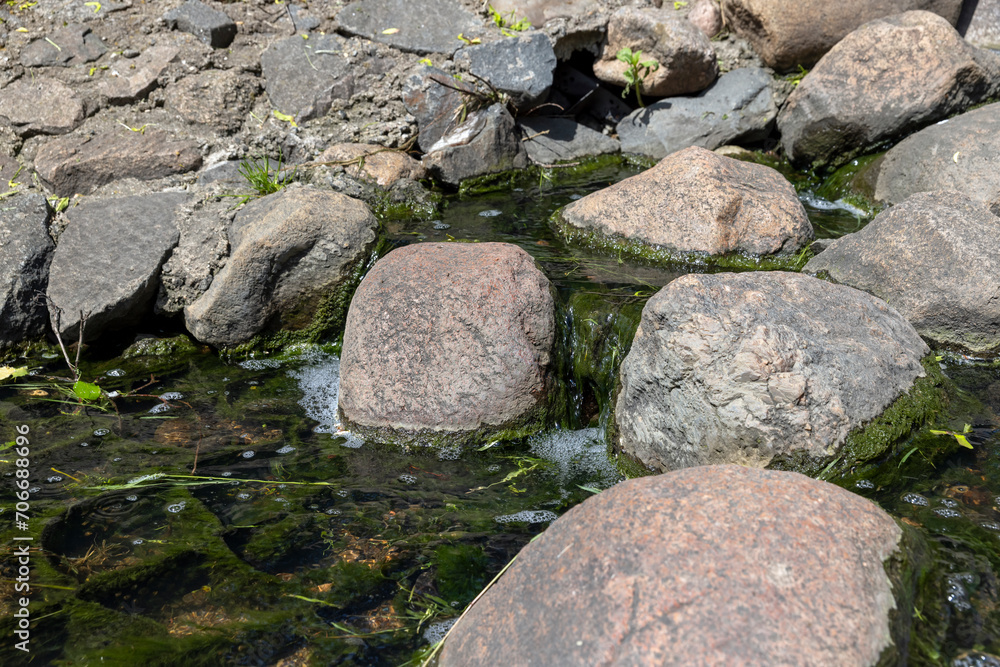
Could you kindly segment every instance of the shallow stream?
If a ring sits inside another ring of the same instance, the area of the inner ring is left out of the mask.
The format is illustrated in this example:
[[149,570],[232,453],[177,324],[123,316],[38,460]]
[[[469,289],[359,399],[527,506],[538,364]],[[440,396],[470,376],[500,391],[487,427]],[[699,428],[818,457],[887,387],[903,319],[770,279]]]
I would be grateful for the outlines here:
[[[386,665],[415,664],[486,584],[549,522],[579,502],[623,478],[606,454],[603,430],[618,362],[626,352],[644,301],[662,285],[701,266],[663,270],[566,247],[547,224],[556,208],[639,170],[619,164],[578,178],[541,178],[509,191],[450,200],[439,219],[385,223],[393,245],[427,241],[506,241],[519,245],[535,257],[560,294],[564,426],[524,441],[473,450],[415,448],[409,452],[337,433],[337,345],[300,347],[269,358],[222,358],[207,348],[144,342],[146,355],[127,348],[135,336],[91,346],[82,356],[83,378],[120,395],[99,407],[82,408],[45,376],[67,376],[66,365],[55,349],[39,357],[2,362],[32,368],[34,374],[0,386],[1,441],[13,440],[15,425],[30,426],[31,641],[34,664],[102,665]],[[901,481],[883,489],[874,482],[852,481],[850,487],[927,534],[939,547],[940,570],[934,575],[940,603],[921,612],[946,633],[943,650],[915,651],[923,662],[939,665],[976,647],[999,653],[1000,517],[995,496],[1000,490],[1000,366],[947,354],[941,362],[965,397],[931,426],[958,432],[968,423],[969,448],[930,465],[921,446],[943,437],[923,430],[913,436],[897,462]],[[832,239],[868,222],[858,207],[817,197],[817,185],[804,178],[797,184],[819,237]],[[13,637],[15,559],[6,550],[0,558],[5,594],[0,599],[2,636]],[[17,458],[10,447],[0,452],[0,474],[14,478]],[[4,517],[14,511],[13,485],[0,489]],[[0,648],[0,664],[23,664],[7,641]],[[7,546],[18,532],[6,518],[0,536]],[[165,328],[138,332],[168,339],[179,332]]]

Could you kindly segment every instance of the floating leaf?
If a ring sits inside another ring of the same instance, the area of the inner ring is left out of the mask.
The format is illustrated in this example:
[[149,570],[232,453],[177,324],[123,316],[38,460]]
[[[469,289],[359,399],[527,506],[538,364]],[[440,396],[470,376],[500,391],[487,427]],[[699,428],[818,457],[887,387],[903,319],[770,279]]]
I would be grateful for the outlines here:
[[[958,443],[960,445],[966,448],[973,449],[974,448],[965,435],[960,433],[944,430],[930,430],[929,433],[937,435],[950,435],[954,437]],[[971,426],[966,425],[967,428],[966,433],[971,430]]]
[[387,35],[391,35],[395,34],[399,32],[399,28],[390,28],[385,30],[384,31],[383,29],[382,34]]
[[290,123],[292,127],[298,127],[292,115],[285,114],[275,110],[271,113],[279,120]]
[[77,381],[72,388],[75,395],[81,399],[87,401],[94,401],[99,399],[101,395],[101,390],[99,386],[82,381]]
[[0,366],[0,381],[12,378],[24,377],[28,372],[28,367],[16,367]]

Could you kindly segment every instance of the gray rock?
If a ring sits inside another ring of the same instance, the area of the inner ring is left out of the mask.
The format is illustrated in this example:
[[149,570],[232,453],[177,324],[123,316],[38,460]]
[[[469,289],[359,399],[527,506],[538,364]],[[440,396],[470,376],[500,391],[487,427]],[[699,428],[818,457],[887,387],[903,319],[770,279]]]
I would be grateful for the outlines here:
[[210,70],[188,76],[170,85],[165,92],[167,107],[176,110],[188,121],[210,127],[224,134],[228,134],[238,131],[251,108],[255,96],[259,89],[256,79],[230,70]]
[[424,156],[422,160],[430,175],[447,184],[458,185],[465,179],[513,169],[521,169],[528,165],[527,155],[517,132],[515,121],[503,105],[495,104],[486,109],[472,113],[465,122],[432,146]]
[[767,137],[778,113],[771,76],[765,69],[751,67],[737,69],[725,74],[709,88],[695,97],[676,97],[665,99],[633,112],[618,124],[617,131],[624,152],[643,154],[658,159],[689,146],[698,146],[711,150],[727,144],[760,141]]
[[209,288],[214,276],[224,265],[229,254],[229,245],[227,228],[232,219],[233,200],[225,197],[199,197],[178,207],[175,212],[175,222],[180,234],[179,243],[161,269],[159,291],[154,310],[158,313],[178,313],[202,295]]
[[958,19],[963,0],[841,0],[832,3],[827,0],[722,0],[722,9],[726,25],[749,41],[761,56],[765,65],[781,70],[793,68],[797,65],[810,66],[847,35],[866,22],[912,10],[928,10],[943,16],[953,25]]
[[[660,259],[660,252],[680,254],[682,259],[690,253],[718,256],[734,253],[758,256],[795,254],[811,240],[814,232],[793,187],[780,173],[766,166],[725,157],[697,147],[690,147],[667,157],[651,169],[570,203],[557,214],[557,226],[572,241],[599,247],[603,242],[622,251],[643,256],[648,260]],[[667,256],[667,262],[678,260],[676,256]]]
[[[464,44],[456,35],[463,34],[467,37],[473,37],[482,30],[482,21],[454,0],[422,0],[418,3],[407,0],[361,0],[349,4],[340,11],[336,17],[341,29],[349,34],[389,45],[406,52],[421,54],[442,53],[451,54]],[[386,30],[393,29],[398,32],[386,34]]]
[[1000,103],[994,103],[938,123],[909,136],[887,152],[878,173],[875,189],[875,199],[894,205],[917,193],[936,190],[951,190],[963,193],[990,206],[995,213],[1000,213],[1000,170],[994,168],[996,157],[1000,150]]
[[35,169],[42,181],[52,192],[61,196],[71,196],[77,193],[86,194],[105,184],[118,179],[131,177],[140,180],[149,180],[194,170],[200,167],[202,159],[198,145],[191,141],[175,141],[162,131],[150,130],[140,133],[122,129],[87,137],[72,135],[51,140],[40,148],[35,159]]
[[179,233],[174,221],[175,209],[188,198],[185,193],[158,193],[149,195],[86,201],[65,211],[69,222],[60,238],[51,265],[47,293],[52,305],[52,327],[60,331],[64,340],[78,337],[81,311],[86,315],[85,340],[93,340],[106,330],[135,324],[149,314],[158,286],[160,269],[178,242]]
[[49,267],[55,246],[47,231],[51,211],[43,195],[31,193],[0,201],[0,349],[27,339],[40,338],[47,331],[48,317],[44,296],[48,281]]
[[[907,646],[912,615],[911,590],[898,590],[899,602],[893,600],[895,582],[888,579],[886,561],[900,550],[901,531],[892,518],[872,502],[833,485],[795,473],[751,469],[735,466],[710,466],[627,480],[569,510],[519,553],[515,562],[452,629],[441,654],[441,667],[465,667],[510,664],[513,655],[519,665],[627,665],[637,667],[676,665],[875,665],[894,642]],[[895,613],[908,620],[901,628],[894,624]]]
[[418,145],[425,152],[445,135],[458,126],[463,105],[470,101],[475,90],[474,86],[452,77],[442,70],[431,66],[422,65],[404,82],[403,99],[406,111],[417,119],[419,132]]
[[1000,0],[978,0],[978,2],[964,2],[962,14],[957,25],[959,31],[968,42],[980,47],[994,49],[1000,49]]
[[237,26],[229,16],[223,12],[211,8],[197,0],[189,0],[182,5],[166,13],[163,17],[169,28],[178,30],[192,34],[203,42],[215,48],[225,48],[231,44],[237,33]]
[[795,164],[812,167],[837,166],[882,144],[1000,93],[1000,55],[968,45],[946,20],[931,12],[913,11],[867,23],[848,35],[822,58],[791,94],[778,117],[784,152]]
[[631,349],[621,366],[621,388],[615,414],[618,430],[616,445],[652,468],[662,470],[717,463],[735,463],[763,468],[780,454],[819,464],[837,453],[851,432],[866,425],[926,374],[919,360],[930,351],[910,324],[886,303],[861,291],[795,273],[757,272],[682,276],[648,300]]
[[601,4],[596,0],[498,0],[490,3],[505,19],[511,19],[515,22],[526,17],[534,27],[539,28],[548,22],[555,19],[567,19],[595,13],[601,11]]
[[532,107],[545,101],[551,89],[556,62],[556,58],[549,37],[543,33],[534,32],[514,38],[509,38],[494,42],[466,47],[455,55],[455,62],[468,68],[471,73],[483,79],[500,91],[509,95],[513,104],[518,108],[527,111]]
[[261,57],[261,62],[266,89],[272,106],[282,113],[292,115],[299,122],[325,115],[335,99],[349,99],[354,92],[355,80],[351,65],[344,53],[344,41],[336,35],[311,34],[307,41],[298,35],[276,41],[267,48]]
[[653,96],[673,96],[698,92],[709,86],[718,75],[718,66],[714,49],[706,36],[691,23],[667,7],[641,9],[627,5],[614,13],[608,25],[607,41],[600,57],[593,66],[595,76],[602,81],[623,87],[627,84],[624,74],[628,66],[616,57],[618,52],[625,47],[642,52],[641,61],[655,59],[659,65],[658,69],[649,73],[642,79],[641,94]]
[[0,119],[5,119],[21,137],[28,137],[40,134],[63,134],[71,131],[83,121],[86,116],[84,103],[71,88],[57,80],[43,77],[22,77],[0,91]]
[[884,211],[861,230],[831,242],[827,250],[810,260],[804,270],[811,272],[826,271],[833,280],[870,293],[892,304],[924,338],[936,344],[978,354],[1000,353],[1000,249],[995,241],[1000,235],[1000,220],[984,205],[956,192],[937,191],[918,194]]
[[76,66],[95,60],[108,51],[99,37],[91,32],[90,27],[74,24],[54,31],[44,39],[39,39],[32,42],[21,51],[20,60],[21,64],[27,67]]
[[289,14],[294,26],[296,32],[300,33],[305,32],[309,32],[316,29],[321,25],[321,21],[317,18],[308,14],[302,7],[289,4],[288,7]]
[[237,160],[232,160],[215,164],[208,167],[199,174],[197,182],[198,186],[206,186],[213,183],[219,183],[220,185],[232,187],[246,185],[246,180],[240,172],[241,161]]
[[555,332],[554,306],[548,279],[536,268],[532,257],[516,246],[503,243],[420,243],[396,249],[375,264],[357,290],[348,315],[341,360],[340,413],[353,430],[366,434],[392,435],[392,439],[490,437],[483,433],[519,426],[536,418],[549,386],[550,360]]
[[124,105],[145,98],[158,84],[158,78],[177,57],[180,50],[175,46],[162,45],[149,48],[138,57],[128,62],[128,66],[120,65],[121,71],[119,76],[107,78],[99,85],[99,92],[108,98],[109,104]]
[[[222,347],[231,347],[247,342],[256,334],[278,329],[301,330],[311,326],[317,313],[342,320],[343,314],[332,313],[340,302],[346,303],[345,290],[352,289],[355,274],[370,256],[375,244],[378,222],[363,203],[345,196],[313,187],[292,185],[276,193],[249,203],[240,210],[229,229],[230,257],[204,294],[184,309],[186,328],[200,341]],[[339,321],[320,323],[326,330],[340,325]]]
[[618,153],[621,149],[619,142],[570,119],[546,117],[527,117],[518,121],[525,138],[523,144],[530,159],[535,163],[548,164],[575,160],[590,156]]

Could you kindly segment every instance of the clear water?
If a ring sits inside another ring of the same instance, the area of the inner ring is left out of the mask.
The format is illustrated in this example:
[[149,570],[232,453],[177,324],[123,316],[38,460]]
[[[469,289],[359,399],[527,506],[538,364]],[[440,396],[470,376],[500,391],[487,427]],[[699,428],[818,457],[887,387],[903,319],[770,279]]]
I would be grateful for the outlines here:
[[[66,375],[59,358],[31,359],[39,374],[0,387],[0,416],[5,437],[20,423],[31,427],[30,495],[32,650],[36,664],[265,665],[320,664],[401,665],[442,637],[459,613],[526,543],[567,509],[622,479],[607,457],[598,415],[607,403],[607,383],[577,384],[567,427],[485,451],[415,447],[408,451],[362,440],[342,430],[335,410],[340,370],[334,346],[301,348],[281,357],[225,360],[207,350],[177,358],[122,358],[123,344],[111,343],[84,353],[84,377],[120,394],[106,410],[81,409],[54,390],[44,375]],[[942,545],[946,558],[941,608],[949,619],[947,657],[977,646],[996,649],[1000,517],[995,498],[1000,478],[997,429],[1000,410],[1000,368],[956,360],[948,363],[947,374],[977,402],[972,417],[966,406],[941,420],[970,419],[973,446],[898,489],[859,484],[855,489]],[[548,184],[451,202],[439,220],[388,223],[388,233],[394,244],[449,240],[508,241],[535,256],[566,304],[583,293],[604,304],[611,320],[628,305],[635,311],[659,287],[691,269],[660,270],[565,246],[545,222],[556,208],[635,171],[618,168],[555,188]],[[867,222],[847,207],[802,194],[819,236],[839,236]],[[10,638],[16,564],[9,551],[0,558],[6,594],[0,597],[2,636]],[[13,481],[14,455],[0,451],[1,472]],[[11,484],[0,490],[5,519],[14,503]],[[7,642],[0,650],[2,664],[22,664]],[[6,520],[0,535],[7,546],[19,532]]]

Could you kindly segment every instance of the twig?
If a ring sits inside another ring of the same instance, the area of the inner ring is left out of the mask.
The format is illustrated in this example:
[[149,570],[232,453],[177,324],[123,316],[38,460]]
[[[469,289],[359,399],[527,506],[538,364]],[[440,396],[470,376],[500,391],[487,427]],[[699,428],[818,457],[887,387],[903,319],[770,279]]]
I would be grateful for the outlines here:
[[545,130],[536,133],[532,135],[522,138],[522,142],[525,142],[540,136],[549,134],[549,130]]

